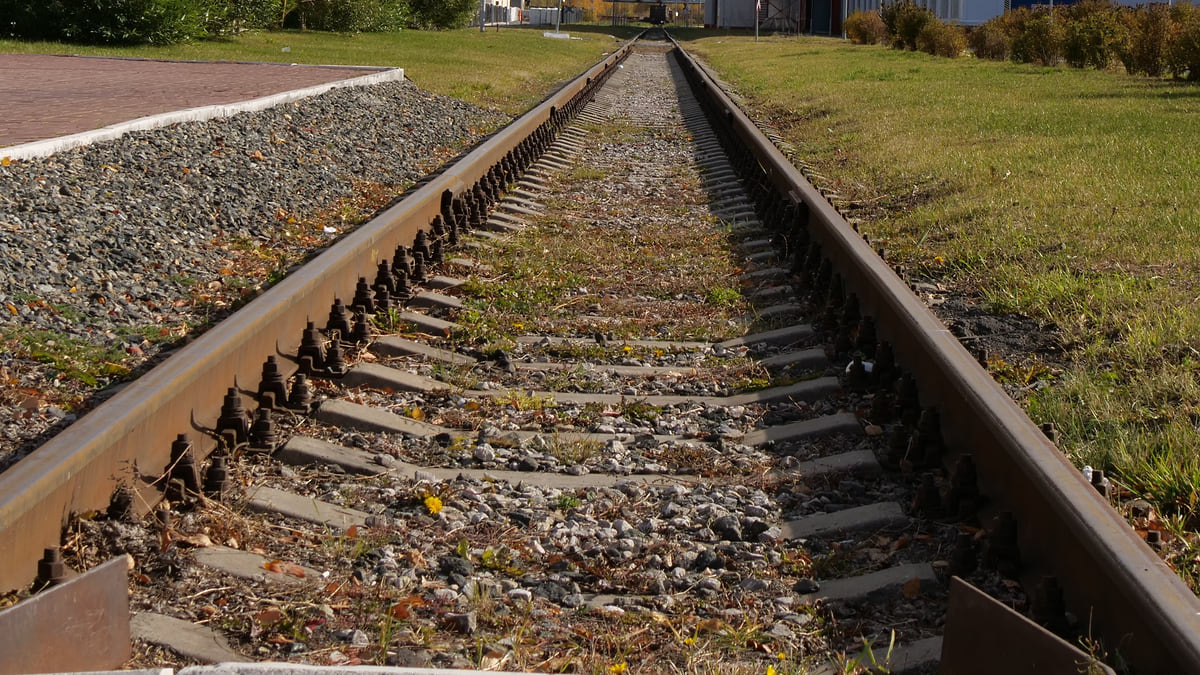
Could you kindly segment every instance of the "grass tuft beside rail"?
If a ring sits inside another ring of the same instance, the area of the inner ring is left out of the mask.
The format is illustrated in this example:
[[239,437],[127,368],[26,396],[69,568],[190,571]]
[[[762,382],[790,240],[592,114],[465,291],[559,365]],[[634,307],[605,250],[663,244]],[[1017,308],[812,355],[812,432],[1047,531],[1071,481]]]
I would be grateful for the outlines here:
[[1062,351],[1005,354],[994,362],[1039,375],[1013,390],[1036,422],[1054,422],[1063,434],[1062,448],[1078,463],[1105,469],[1134,494],[1150,498],[1159,509],[1181,573],[1198,589],[1196,528],[1200,526],[1200,238],[1200,150],[1194,127],[1200,112],[1200,87],[1115,73],[934,57],[819,38],[769,38],[756,43],[742,35],[694,38],[687,46],[700,54],[745,97],[755,115],[777,126],[842,202],[873,240],[887,245],[890,259],[998,315],[1021,313],[1036,318],[1057,334]]

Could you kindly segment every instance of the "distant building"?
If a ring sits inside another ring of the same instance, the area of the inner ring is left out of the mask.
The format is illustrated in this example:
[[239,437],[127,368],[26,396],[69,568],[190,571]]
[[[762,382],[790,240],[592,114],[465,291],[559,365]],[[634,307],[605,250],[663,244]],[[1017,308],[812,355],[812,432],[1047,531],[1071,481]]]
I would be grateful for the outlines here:
[[[965,26],[975,26],[980,25],[1010,9],[1010,0],[913,0],[919,5],[927,7],[944,23],[955,23]],[[846,11],[843,17],[855,11],[865,11],[878,10],[883,3],[878,0],[846,0]]]
[[[751,28],[755,26],[756,2],[760,30],[831,35],[841,35],[843,18],[856,11],[878,10],[883,3],[879,0],[705,0],[705,26],[725,28]],[[1042,4],[1049,4],[1049,0],[913,0],[916,4],[927,7],[942,21],[967,26],[980,25],[1012,8]],[[1142,4],[1147,0],[1116,0],[1119,4],[1132,6]],[[1065,4],[1072,0],[1054,0],[1058,4]]]
[[710,27],[746,29],[754,27],[756,12],[760,30],[790,33],[841,34],[843,3],[865,0],[705,0],[705,25]]

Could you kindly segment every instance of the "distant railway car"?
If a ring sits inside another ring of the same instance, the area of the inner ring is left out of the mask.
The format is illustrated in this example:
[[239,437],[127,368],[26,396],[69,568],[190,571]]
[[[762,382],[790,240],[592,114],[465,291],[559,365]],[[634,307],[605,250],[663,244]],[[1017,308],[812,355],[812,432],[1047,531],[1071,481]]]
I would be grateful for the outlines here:
[[656,25],[662,25],[667,23],[667,7],[662,4],[658,4],[650,6],[649,23]]

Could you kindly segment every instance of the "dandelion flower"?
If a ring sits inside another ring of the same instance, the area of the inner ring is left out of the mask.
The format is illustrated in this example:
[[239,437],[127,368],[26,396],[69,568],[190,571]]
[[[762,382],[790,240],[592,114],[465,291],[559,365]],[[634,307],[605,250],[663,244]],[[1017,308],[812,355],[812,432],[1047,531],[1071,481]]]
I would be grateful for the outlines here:
[[626,672],[628,668],[626,662],[622,661],[609,667],[608,672],[613,675],[620,675]]
[[438,497],[433,495],[430,495],[424,498],[424,504],[431,516],[439,513],[443,508],[442,500]]
[[693,646],[695,645],[697,641],[695,637],[688,637],[683,641],[685,645],[689,646]]
[[766,671],[765,675],[777,675],[777,671],[773,665],[768,665],[766,669]]

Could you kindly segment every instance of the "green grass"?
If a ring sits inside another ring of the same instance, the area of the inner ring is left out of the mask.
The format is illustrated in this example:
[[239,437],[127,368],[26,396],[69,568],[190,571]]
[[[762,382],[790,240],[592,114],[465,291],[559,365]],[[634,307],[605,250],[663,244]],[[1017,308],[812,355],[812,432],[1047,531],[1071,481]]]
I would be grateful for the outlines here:
[[30,331],[19,331],[7,328],[0,336],[4,341],[13,343],[15,352],[24,354],[36,361],[48,364],[68,379],[79,381],[90,387],[95,387],[128,377],[132,371],[124,362],[129,358],[119,342],[103,346],[97,346],[58,332],[42,330]]
[[275,32],[251,32],[230,40],[207,40],[171,46],[106,47],[0,40],[0,52],[21,53],[63,53],[191,60],[228,60],[323,64],[389,66],[405,68],[405,75],[425,89],[512,114],[521,113],[621,44],[618,39],[604,32],[579,32],[572,36],[581,39],[559,40],[542,38],[542,29],[513,28],[481,34],[478,30],[434,31],[404,31],[392,34],[337,34],[293,31]]
[[748,101],[755,114],[777,126],[798,151],[797,157],[824,176],[873,240],[887,247],[890,257],[999,313],[1020,312],[1058,327],[1066,349],[1065,360],[1041,362],[1033,355],[1021,366],[1055,373],[1052,384],[1023,400],[1035,422],[1055,422],[1064,434],[1063,449],[1078,462],[1105,468],[1136,493],[1153,496],[1159,507],[1195,528],[1200,522],[1193,486],[1200,454],[1200,255],[1200,147],[1192,127],[1200,112],[1200,87],[1092,70],[1072,70],[962,59],[952,60],[819,38],[767,38],[758,43],[741,36],[698,37],[687,46],[702,54]]

